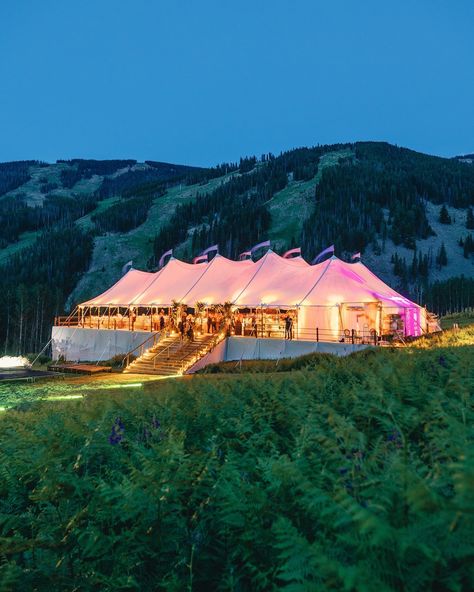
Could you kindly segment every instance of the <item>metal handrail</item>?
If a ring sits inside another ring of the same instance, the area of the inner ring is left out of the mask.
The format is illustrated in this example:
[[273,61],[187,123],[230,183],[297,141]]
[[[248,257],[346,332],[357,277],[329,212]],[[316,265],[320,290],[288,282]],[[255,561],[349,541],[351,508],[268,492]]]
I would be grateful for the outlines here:
[[[165,335],[159,332],[155,332],[151,335],[145,340],[133,349],[128,352],[127,353],[122,360],[122,364],[120,365],[124,366],[125,359],[127,362],[125,366],[126,367],[128,367],[129,363],[130,356],[136,351],[143,347],[145,344],[151,340],[153,340],[153,345],[150,347],[154,347],[156,343],[156,337],[159,336],[158,343],[163,337]],[[142,353],[139,354],[142,355]]]
[[[162,354],[168,350],[169,351],[174,344],[175,346],[178,341],[179,337],[176,337],[170,344],[160,350],[156,352],[153,358],[153,364],[154,370],[156,367],[156,359]],[[168,360],[169,358],[169,354],[167,358]]]
[[[222,333],[219,333],[215,335],[211,341],[204,345],[204,347],[200,350],[196,347],[200,354],[200,358],[209,353],[222,341],[226,338],[226,332]],[[188,356],[184,356],[180,361],[181,362],[180,367],[180,373],[183,374],[187,368],[191,367],[188,365],[186,369],[186,363],[185,361]]]

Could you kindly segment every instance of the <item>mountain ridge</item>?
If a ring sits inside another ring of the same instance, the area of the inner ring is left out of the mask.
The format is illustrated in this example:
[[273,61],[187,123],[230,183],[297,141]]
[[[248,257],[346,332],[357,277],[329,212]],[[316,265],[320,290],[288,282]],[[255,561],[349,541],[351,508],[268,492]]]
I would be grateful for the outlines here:
[[[38,287],[41,313],[30,309],[28,313],[38,326],[55,314],[106,289],[119,278],[123,263],[132,259],[136,268],[154,269],[161,252],[173,247],[177,256],[189,260],[209,244],[220,243],[221,253],[232,258],[256,242],[270,238],[276,252],[300,245],[309,261],[325,246],[335,243],[338,255],[347,258],[356,250],[363,251],[363,259],[381,278],[424,304],[432,284],[462,277],[458,306],[473,305],[468,282],[474,276],[472,234],[467,220],[474,204],[474,166],[457,158],[446,159],[379,142],[363,142],[294,149],[276,156],[270,154],[243,158],[237,163],[225,163],[211,169],[151,161],[74,159],[50,164],[33,161],[0,164],[0,189],[9,189],[0,196],[0,265],[12,278],[1,286],[0,339],[8,350],[12,332],[18,331],[11,318],[22,317],[31,306],[32,282]],[[53,298],[43,293],[54,276],[57,295]],[[24,290],[24,309],[18,310],[18,290]],[[66,251],[54,250],[59,235]],[[444,206],[448,221],[439,221]]]

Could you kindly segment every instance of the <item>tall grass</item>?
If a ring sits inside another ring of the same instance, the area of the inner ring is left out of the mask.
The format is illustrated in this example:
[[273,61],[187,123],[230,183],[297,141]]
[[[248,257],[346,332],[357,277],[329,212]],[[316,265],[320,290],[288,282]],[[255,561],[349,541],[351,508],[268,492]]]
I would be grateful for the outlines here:
[[4,413],[0,425],[0,590],[95,590],[238,591],[284,590],[288,592],[337,590],[378,592],[442,590],[465,591],[474,589],[474,379],[472,346],[413,348],[401,350],[369,350],[344,359],[324,357],[309,359],[291,372],[221,374],[150,383],[137,390],[91,392],[82,402],[36,403],[30,410]]

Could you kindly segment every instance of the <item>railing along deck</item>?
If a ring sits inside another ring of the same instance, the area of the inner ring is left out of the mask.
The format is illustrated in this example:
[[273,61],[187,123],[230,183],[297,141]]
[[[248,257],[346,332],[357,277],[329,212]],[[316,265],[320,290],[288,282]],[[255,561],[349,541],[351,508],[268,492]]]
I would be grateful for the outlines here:
[[[404,336],[397,333],[390,335],[380,335],[376,330],[362,330],[348,329],[336,331],[327,328],[311,327],[299,327],[294,324],[290,339],[321,342],[341,342],[345,343],[378,345],[381,340],[389,339],[403,342]],[[119,318],[103,316],[99,317],[90,316],[82,318],[78,316],[56,316],[54,322],[55,326],[86,328],[101,330],[105,329],[114,330],[158,332],[154,328],[151,318],[139,319],[133,323],[128,317]],[[289,337],[284,328],[273,325],[260,325],[255,328],[246,327],[238,336],[264,338],[285,339]]]

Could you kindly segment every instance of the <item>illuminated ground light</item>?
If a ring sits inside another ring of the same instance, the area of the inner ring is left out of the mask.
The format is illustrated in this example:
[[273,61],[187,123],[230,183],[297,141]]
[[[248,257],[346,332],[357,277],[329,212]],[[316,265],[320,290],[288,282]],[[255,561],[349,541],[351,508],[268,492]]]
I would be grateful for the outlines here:
[[139,382],[137,383],[125,383],[119,384],[105,385],[93,387],[96,389],[101,390],[119,389],[126,388],[138,388],[143,386],[143,383]]
[[69,400],[76,399],[80,399],[84,398],[84,395],[77,394],[75,395],[53,395],[46,397],[43,398],[43,400],[54,401]]
[[29,368],[31,365],[28,359],[24,357],[20,356],[15,357],[11,356],[4,356],[0,358],[0,370],[15,369],[20,369]]

